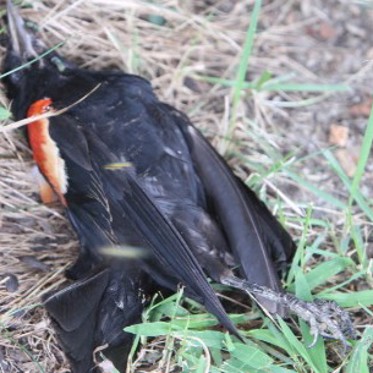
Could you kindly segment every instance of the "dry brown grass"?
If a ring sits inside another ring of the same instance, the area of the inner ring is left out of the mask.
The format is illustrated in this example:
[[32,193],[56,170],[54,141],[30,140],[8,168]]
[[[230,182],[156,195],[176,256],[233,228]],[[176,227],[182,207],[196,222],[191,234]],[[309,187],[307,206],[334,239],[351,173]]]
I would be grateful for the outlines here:
[[[313,83],[350,82],[354,88],[348,93],[322,97],[315,105],[295,107],[298,102],[318,94],[247,91],[238,107],[233,132],[229,127],[231,88],[207,83],[197,76],[217,76],[229,79],[234,78],[250,16],[252,2],[230,0],[210,1],[185,1],[167,0],[153,2],[130,0],[84,0],[71,1],[49,0],[45,1],[30,1],[32,7],[22,10],[22,15],[39,25],[41,38],[50,46],[65,41],[60,53],[83,67],[92,69],[117,68],[144,76],[150,80],[161,98],[189,114],[193,122],[209,136],[220,151],[225,152],[238,174],[247,179],[249,165],[255,165],[257,171],[268,170],[275,160],[264,149],[275,149],[280,154],[295,153],[289,162],[328,146],[328,132],[331,124],[337,122],[350,127],[349,149],[355,149],[361,142],[366,115],[351,115],[349,107],[366,99],[373,84],[373,52],[368,41],[372,28],[368,23],[364,12],[358,5],[340,1],[331,1],[326,5],[321,1],[265,1],[247,80],[255,80],[267,69],[275,76],[294,74],[293,81]],[[30,173],[32,162],[22,136],[18,131],[0,135],[0,372],[40,372],[36,360],[46,372],[64,372],[67,365],[50,328],[42,308],[37,306],[41,295],[61,285],[64,281],[63,272],[73,258],[77,245],[61,210],[40,204]],[[321,201],[282,173],[268,172],[261,190],[262,197],[269,191],[274,197],[275,210],[281,203],[296,238],[304,230],[295,218],[302,213],[302,203],[313,200],[320,217],[328,214],[330,221],[335,222],[336,236],[345,234],[344,214]],[[347,195],[339,181],[327,167],[325,159],[319,157],[299,164],[300,175],[339,196]],[[15,293],[8,291],[5,280],[8,273],[18,276],[19,288]],[[363,190],[372,195],[373,169],[372,162],[368,167]],[[163,17],[166,22],[162,27],[148,21],[150,16]],[[373,229],[362,215],[367,243]],[[318,230],[310,231],[310,239],[317,237]],[[2,92],[0,102],[9,106]],[[30,256],[35,257],[35,263],[25,258]],[[227,142],[227,134],[234,137]]]

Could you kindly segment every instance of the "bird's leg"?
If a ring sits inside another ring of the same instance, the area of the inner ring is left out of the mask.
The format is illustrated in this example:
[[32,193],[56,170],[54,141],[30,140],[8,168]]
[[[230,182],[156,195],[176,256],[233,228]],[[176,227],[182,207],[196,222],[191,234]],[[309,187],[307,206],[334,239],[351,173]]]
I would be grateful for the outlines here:
[[285,307],[309,324],[311,333],[314,339],[309,347],[313,347],[315,344],[319,335],[324,337],[341,341],[345,349],[348,345],[347,338],[356,339],[355,331],[348,313],[340,307],[333,301],[317,299],[312,302],[307,302],[299,299],[292,294],[279,291],[275,291],[267,287],[249,283],[248,281],[231,276],[221,279],[222,284],[245,291],[255,296],[259,296],[267,299]]

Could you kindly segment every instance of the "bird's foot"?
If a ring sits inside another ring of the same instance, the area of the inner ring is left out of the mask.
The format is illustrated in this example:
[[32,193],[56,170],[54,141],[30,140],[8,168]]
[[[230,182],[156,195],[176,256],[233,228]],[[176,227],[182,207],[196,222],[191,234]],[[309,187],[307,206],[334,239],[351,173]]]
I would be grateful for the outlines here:
[[339,306],[333,301],[318,299],[312,302],[302,301],[293,294],[282,292],[277,292],[267,287],[255,284],[251,284],[244,280],[239,279],[235,277],[229,277],[222,280],[223,284],[246,291],[255,296],[259,296],[269,300],[288,309],[310,325],[310,330],[313,340],[309,346],[311,349],[316,343],[319,335],[325,338],[339,340],[343,345],[345,352],[349,346],[347,339],[356,339],[356,334],[352,323],[348,313]]
[[310,325],[310,331],[313,338],[312,343],[307,347],[311,348],[314,347],[319,335],[325,338],[339,340],[342,344],[345,352],[349,346],[347,339],[356,339],[356,334],[352,323],[348,313],[344,310],[335,302],[321,299],[317,299],[312,302],[303,301],[291,294],[283,293],[283,298],[286,303],[280,302],[283,304],[292,312],[305,321]]

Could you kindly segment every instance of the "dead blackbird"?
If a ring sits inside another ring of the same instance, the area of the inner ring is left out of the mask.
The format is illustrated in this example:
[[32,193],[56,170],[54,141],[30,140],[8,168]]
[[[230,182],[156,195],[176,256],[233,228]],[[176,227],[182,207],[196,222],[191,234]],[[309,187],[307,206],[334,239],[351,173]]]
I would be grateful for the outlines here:
[[[30,65],[7,76],[5,83],[15,119],[50,113],[50,117],[36,120],[27,126],[27,135],[34,157],[44,181],[41,186],[42,199],[47,202],[55,195],[65,207],[71,223],[78,235],[81,246],[79,258],[68,274],[77,282],[46,299],[45,305],[54,323],[62,345],[71,362],[73,372],[86,373],[93,367],[92,352],[97,346],[107,344],[117,366],[122,372],[131,337],[122,332],[123,326],[139,321],[143,303],[141,291],[149,276],[160,286],[175,290],[179,283],[185,285],[187,295],[197,300],[213,313],[227,330],[238,336],[238,332],[223,308],[207,279],[254,293],[262,306],[273,313],[284,314],[284,304],[310,322],[315,337],[319,333],[345,341],[350,324],[344,313],[338,309],[339,320],[333,320],[333,312],[327,313],[321,304],[306,304],[282,292],[278,274],[294,253],[295,246],[290,236],[256,196],[232,171],[185,115],[156,98],[148,81],[140,77],[113,71],[87,71],[79,68],[53,51]],[[9,43],[3,71],[10,71],[39,56],[47,49],[26,27],[9,0],[8,2]],[[101,252],[102,247],[137,247],[140,253],[146,252],[146,256],[132,260],[107,259]],[[318,323],[327,323],[328,331],[320,328]],[[56,116],[57,110],[69,108]]]

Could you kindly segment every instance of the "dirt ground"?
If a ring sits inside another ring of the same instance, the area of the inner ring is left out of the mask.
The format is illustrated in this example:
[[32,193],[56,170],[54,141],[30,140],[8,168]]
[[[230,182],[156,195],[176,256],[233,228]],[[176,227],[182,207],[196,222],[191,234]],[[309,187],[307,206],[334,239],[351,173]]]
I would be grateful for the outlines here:
[[[206,76],[234,79],[253,3],[249,1],[220,0],[180,1],[89,0],[65,1],[52,0],[48,1],[29,1],[22,14],[40,26],[40,36],[49,46],[64,41],[60,54],[87,68],[118,68],[145,76],[150,80],[161,98],[187,113],[226,157],[239,175],[253,184],[275,211],[281,202],[290,217],[305,211],[308,206],[314,206],[316,213],[333,223],[343,232],[344,214],[299,183],[286,172],[275,172],[279,157],[302,179],[340,199],[348,198],[348,191],[320,151],[331,148],[346,174],[350,177],[354,174],[372,102],[373,72],[373,4],[367,1],[329,0],[282,0],[264,1],[252,55],[249,62],[247,81],[257,81],[265,71],[285,82],[305,84],[346,84],[348,91],[335,93],[325,92],[246,90],[236,110],[233,132],[229,126],[231,87],[207,82]],[[41,296],[64,283],[63,273],[75,255],[77,244],[60,207],[41,205],[32,176],[32,160],[20,130],[0,134],[0,372],[43,372],[67,372],[67,363],[56,342],[42,307],[38,306]],[[366,197],[373,198],[373,164],[369,161],[361,190]],[[361,220],[368,249],[373,254],[372,225],[357,211],[355,219]],[[288,226],[296,237],[302,230],[291,218]],[[0,105],[10,106],[2,89],[0,96]]]

